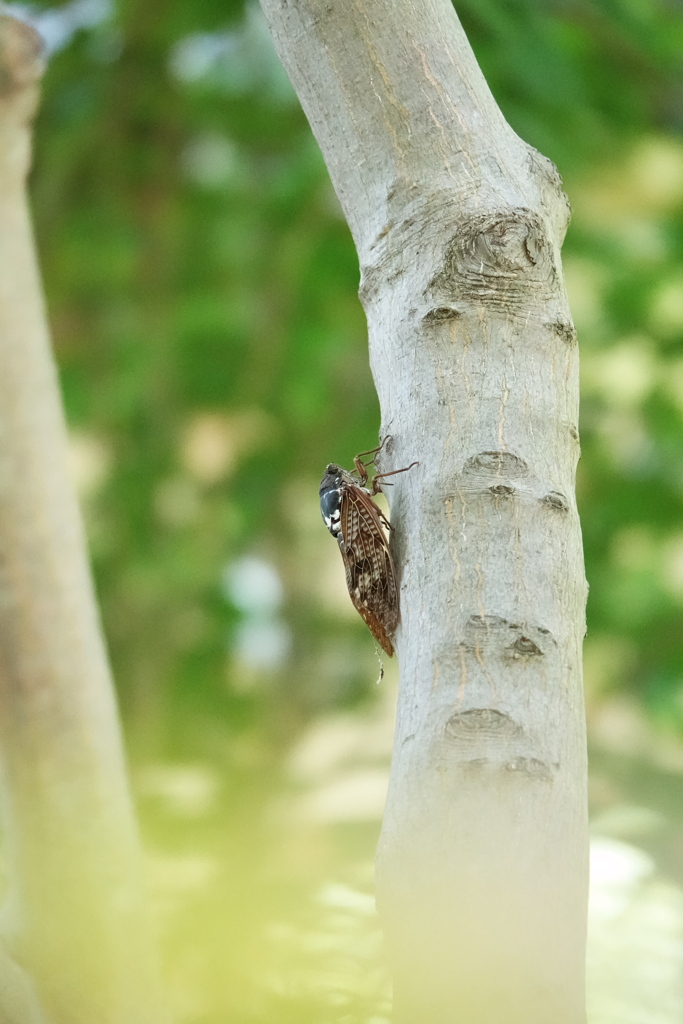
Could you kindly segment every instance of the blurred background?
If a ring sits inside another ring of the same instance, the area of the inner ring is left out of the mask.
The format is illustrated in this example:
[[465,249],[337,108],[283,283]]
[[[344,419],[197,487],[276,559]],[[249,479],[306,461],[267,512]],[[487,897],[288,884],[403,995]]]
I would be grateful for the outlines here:
[[[85,515],[103,619],[117,683],[170,996],[177,1024],[387,1024],[390,992],[372,894],[372,863],[387,781],[395,687],[393,663],[380,687],[373,642],[347,598],[340,556],[319,519],[317,486],[327,461],[350,465],[354,454],[375,445],[380,417],[368,367],[355,252],[318,150],[270,41],[258,6],[236,0],[71,0],[12,8],[38,25],[51,52],[36,136],[31,191],[38,244],[71,436],[72,467]],[[671,1024],[683,1018],[683,10],[677,0],[461,0],[456,6],[494,94],[515,131],[558,163],[575,212],[564,250],[568,286],[582,350],[582,457],[578,480],[590,590],[586,660],[594,844],[589,965],[591,1024]]]

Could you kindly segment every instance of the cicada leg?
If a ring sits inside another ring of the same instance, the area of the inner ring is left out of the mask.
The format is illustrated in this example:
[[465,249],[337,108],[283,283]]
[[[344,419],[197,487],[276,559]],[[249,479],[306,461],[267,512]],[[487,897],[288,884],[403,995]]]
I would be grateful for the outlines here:
[[371,493],[374,495],[380,492],[381,488],[377,481],[383,480],[391,476],[406,472],[415,466],[420,464],[416,461],[415,461],[408,466],[397,470],[379,474],[376,475],[373,480],[372,489]]

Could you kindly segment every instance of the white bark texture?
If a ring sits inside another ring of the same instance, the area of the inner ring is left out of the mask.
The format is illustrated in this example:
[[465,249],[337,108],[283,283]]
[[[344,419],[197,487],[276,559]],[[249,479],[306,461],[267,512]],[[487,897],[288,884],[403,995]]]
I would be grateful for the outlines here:
[[392,542],[401,584],[402,621],[396,639],[401,666],[397,726],[390,788],[377,864],[378,904],[394,965],[395,1024],[578,1024],[585,1019],[583,986],[587,874],[586,759],[580,658],[586,593],[574,484],[578,454],[578,355],[559,262],[569,209],[555,166],[513,134],[490,93],[449,0],[261,0],[273,38],[321,147],[357,246],[372,368],[382,409],[382,435],[392,435],[380,467],[386,472],[419,459],[419,467],[395,479],[388,494],[395,531]]
[[142,899],[138,842],[125,772],[117,711],[93,593],[79,511],[67,471],[67,439],[56,374],[50,347],[25,191],[30,154],[30,123],[37,104],[41,68],[40,43],[33,29],[0,14],[0,735],[4,842],[11,885],[5,908],[5,940],[36,981],[41,1001],[52,1024],[147,1024],[159,1020],[154,968]]

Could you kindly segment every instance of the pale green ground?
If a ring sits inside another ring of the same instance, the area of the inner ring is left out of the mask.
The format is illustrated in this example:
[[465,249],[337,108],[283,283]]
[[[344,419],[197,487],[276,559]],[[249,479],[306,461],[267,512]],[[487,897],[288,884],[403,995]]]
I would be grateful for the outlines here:
[[[239,1006],[237,1020],[309,1021],[313,1024],[383,1024],[390,1021],[390,986],[382,955],[382,941],[372,893],[372,857],[386,790],[392,731],[393,665],[371,712],[329,716],[312,723],[286,761],[286,781],[261,811],[267,823],[262,835],[270,843],[264,880],[275,906],[258,905],[267,896],[255,881],[248,848],[238,858],[244,877],[226,878],[226,864],[221,862],[221,846],[250,841],[248,837],[221,837],[218,822],[214,848],[200,846],[201,823],[221,813],[220,781],[210,767],[199,765],[153,765],[137,773],[137,786],[142,808],[156,803],[156,813],[175,821],[184,836],[182,853],[157,852],[149,857],[149,879],[167,940],[170,966],[169,982],[178,1024],[218,1019],[224,999]],[[590,918],[588,956],[589,1024],[678,1024],[683,1018],[683,889],[657,870],[654,859],[637,845],[637,837],[652,837],[668,827],[661,814],[649,807],[617,802],[595,816],[592,835]],[[255,905],[245,907],[234,894],[226,903],[220,893],[224,887],[249,890]],[[231,908],[234,920],[216,919],[221,907]],[[223,988],[241,986],[241,998]],[[263,862],[263,849],[253,859]]]

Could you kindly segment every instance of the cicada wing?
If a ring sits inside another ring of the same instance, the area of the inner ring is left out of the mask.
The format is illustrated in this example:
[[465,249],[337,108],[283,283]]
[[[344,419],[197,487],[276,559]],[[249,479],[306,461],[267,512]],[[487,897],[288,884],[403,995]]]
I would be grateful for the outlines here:
[[343,544],[340,545],[345,565],[347,585],[352,602],[381,646],[389,655],[393,655],[393,646],[390,639],[398,623],[398,593],[394,567],[387,539],[382,526],[380,510],[365,491],[353,484],[343,488],[341,504],[341,532]]

